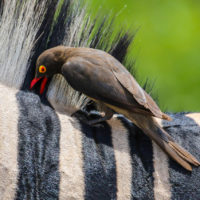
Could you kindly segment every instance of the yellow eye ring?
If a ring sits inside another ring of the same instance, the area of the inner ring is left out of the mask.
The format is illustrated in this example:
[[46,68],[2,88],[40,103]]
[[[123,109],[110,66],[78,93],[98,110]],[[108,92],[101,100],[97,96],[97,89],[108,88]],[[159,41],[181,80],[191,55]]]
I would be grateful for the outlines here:
[[46,67],[43,65],[42,64],[39,68],[39,72],[41,73],[45,73],[46,71]]

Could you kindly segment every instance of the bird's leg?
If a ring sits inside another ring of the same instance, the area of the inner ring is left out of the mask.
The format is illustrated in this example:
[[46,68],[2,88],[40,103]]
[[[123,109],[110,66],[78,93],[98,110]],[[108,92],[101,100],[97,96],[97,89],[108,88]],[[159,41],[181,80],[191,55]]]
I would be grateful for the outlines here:
[[90,125],[94,125],[98,123],[103,122],[107,120],[111,119],[114,113],[113,111],[109,109],[110,110],[105,111],[105,113],[104,117],[98,118],[100,119],[89,120],[88,123]]
[[107,120],[111,119],[114,113],[114,111],[109,108],[104,104],[100,102],[97,103],[98,110],[100,110],[104,112],[105,113],[104,117],[98,118],[100,119],[89,120],[88,123],[90,125],[94,125],[98,123],[103,122]]
[[103,111],[104,111],[105,115],[104,116],[97,119],[92,120],[88,119],[92,117],[93,116],[88,117],[83,113],[85,112],[79,111],[81,110],[77,111],[70,116],[78,118],[81,121],[89,125],[95,125],[101,122],[111,119],[113,115],[115,112],[106,106],[98,103],[99,104],[98,106],[98,110]]

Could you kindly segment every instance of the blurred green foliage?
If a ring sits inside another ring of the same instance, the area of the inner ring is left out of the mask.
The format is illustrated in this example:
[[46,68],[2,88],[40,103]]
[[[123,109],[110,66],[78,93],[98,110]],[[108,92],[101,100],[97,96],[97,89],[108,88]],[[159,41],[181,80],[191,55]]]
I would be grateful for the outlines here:
[[154,82],[155,80],[154,90],[158,97],[161,108],[168,111],[200,111],[200,27],[200,0],[167,0],[163,1],[159,0],[142,0],[138,1],[134,0],[104,0],[100,1],[92,0],[88,0],[89,8],[88,12],[92,13],[94,17],[100,8],[101,15],[103,14],[116,17],[114,26],[116,31],[123,29],[128,29],[134,32],[137,32],[133,43],[129,50],[128,59],[136,59],[136,68],[139,75],[139,79],[138,82],[142,83],[147,78]]

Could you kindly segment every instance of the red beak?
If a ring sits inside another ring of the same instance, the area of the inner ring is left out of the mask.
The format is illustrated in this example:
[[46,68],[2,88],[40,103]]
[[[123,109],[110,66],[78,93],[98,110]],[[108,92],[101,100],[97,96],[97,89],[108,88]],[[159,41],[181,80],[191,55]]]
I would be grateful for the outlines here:
[[[46,77],[44,77],[41,84],[40,90],[40,94],[42,94],[44,92],[45,88],[48,78]],[[30,85],[30,89],[32,89],[34,86],[42,77],[38,77],[40,78],[34,78],[31,83]]]

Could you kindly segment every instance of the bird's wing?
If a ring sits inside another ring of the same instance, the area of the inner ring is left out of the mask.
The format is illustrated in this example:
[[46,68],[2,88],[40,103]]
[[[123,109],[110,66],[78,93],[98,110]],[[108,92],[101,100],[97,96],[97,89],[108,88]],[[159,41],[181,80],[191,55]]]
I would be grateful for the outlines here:
[[98,60],[92,61],[87,58],[88,59],[81,57],[78,56],[74,57],[76,56],[69,58],[62,68],[62,73],[68,82],[74,89],[79,91],[94,99],[98,100],[103,101],[109,104],[113,103],[117,103],[121,105],[130,105],[131,107],[132,102],[130,101],[134,99],[132,97],[130,94],[125,96],[126,92],[119,82],[118,82],[113,73],[109,70],[107,66],[103,67],[99,64]]
[[111,67],[113,73],[117,79],[122,85],[125,88],[131,93],[136,101],[146,109],[150,110],[153,114],[154,116],[168,120],[171,120],[170,117],[163,113],[151,97],[151,96],[146,93],[140,86],[134,78],[122,64],[117,61],[117,63],[115,60],[114,64],[110,64],[112,65],[112,69]]
[[70,58],[69,58],[62,68],[62,72],[66,79],[69,83],[74,89],[79,91],[94,99],[102,101],[108,104],[114,105],[123,108],[128,109],[132,108],[144,114],[145,113],[153,115],[160,118],[163,118],[163,114],[158,107],[151,97],[142,89],[136,81],[125,68],[121,68],[121,66],[117,66],[115,59],[111,60],[111,62],[105,62],[104,59],[95,59],[95,57],[89,57],[85,58],[83,57],[75,56]]
[[112,66],[111,70],[117,79],[122,85],[125,88],[131,93],[139,104],[143,105],[143,106],[147,104],[147,100],[144,91],[139,85],[136,80],[132,77],[128,71],[121,69],[115,65],[116,66]]

